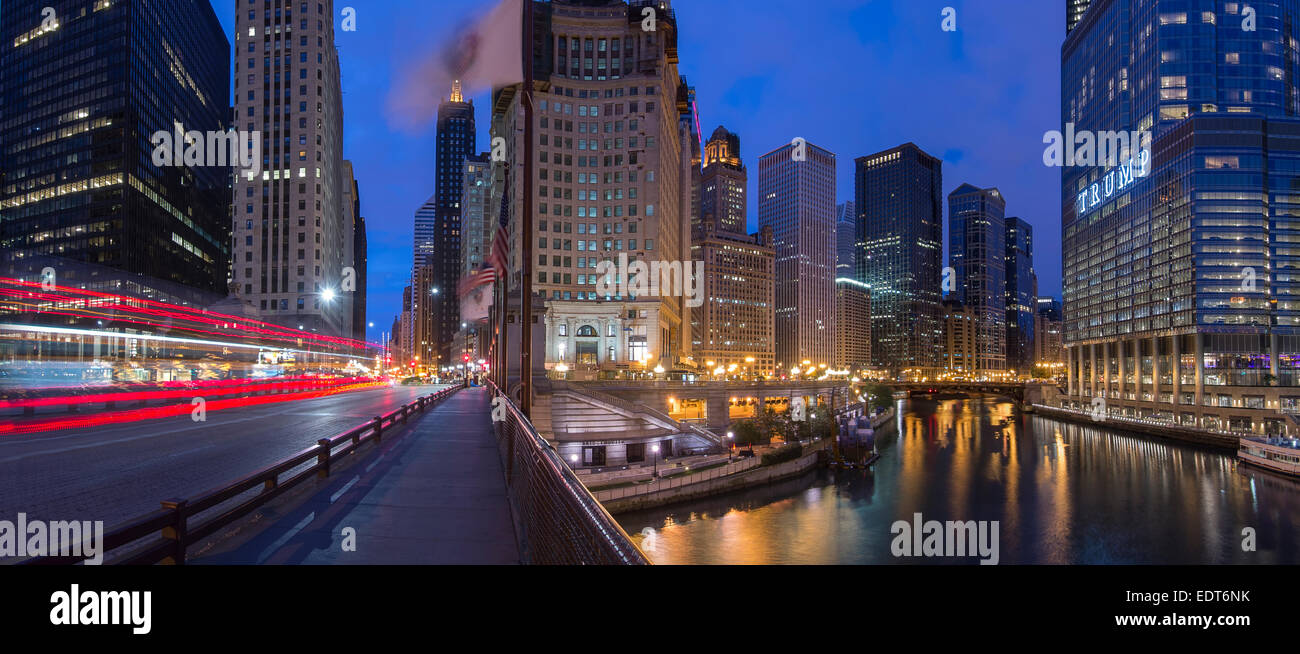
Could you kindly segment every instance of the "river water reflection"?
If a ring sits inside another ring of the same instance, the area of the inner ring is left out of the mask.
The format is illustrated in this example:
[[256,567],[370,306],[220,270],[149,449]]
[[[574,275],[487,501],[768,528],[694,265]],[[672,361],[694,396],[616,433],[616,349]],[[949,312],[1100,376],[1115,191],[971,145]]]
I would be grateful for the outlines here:
[[[901,402],[896,432],[881,432],[881,458],[871,471],[818,471],[799,478],[730,495],[618,516],[619,521],[657,564],[799,564],[976,563],[976,558],[901,558],[891,555],[892,524],[921,512],[924,520],[999,521],[1000,563],[1095,564],[1300,563],[1300,482],[1238,464],[1231,454],[1031,415],[1016,417],[1011,404],[990,398],[965,400]],[[1244,528],[1255,529],[1257,552],[1242,551]],[[1005,428],[995,427],[1004,417],[1011,420]]]

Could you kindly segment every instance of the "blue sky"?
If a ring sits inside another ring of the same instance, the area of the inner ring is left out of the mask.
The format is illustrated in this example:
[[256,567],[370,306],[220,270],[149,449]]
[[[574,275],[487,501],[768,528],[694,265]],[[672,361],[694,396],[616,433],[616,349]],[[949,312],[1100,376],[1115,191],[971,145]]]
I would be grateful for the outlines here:
[[[757,157],[799,136],[838,154],[838,201],[853,199],[853,159],[910,141],[943,160],[945,194],[963,183],[1000,188],[1007,200],[1007,215],[1024,217],[1035,229],[1035,263],[1041,295],[1060,295],[1060,171],[1042,165],[1043,133],[1059,128],[1059,61],[1064,32],[1064,0],[678,0],[680,71],[696,89],[702,129],[708,135],[719,123],[740,134],[752,190],[757,184]],[[435,134],[432,121],[415,131],[392,122],[384,102],[414,54],[443,44],[463,21],[491,4],[487,0],[337,0],[336,12],[355,7],[358,31],[337,33],[342,69],[345,118],[345,156],[354,163],[369,233],[369,337],[376,341],[400,309],[401,292],[409,277],[414,212],[434,193]],[[487,95],[477,98],[480,151],[487,148],[489,119]],[[233,41],[232,0],[212,0]],[[957,32],[941,31],[942,10],[951,5],[957,12]],[[756,223],[755,193],[751,193],[750,224]]]

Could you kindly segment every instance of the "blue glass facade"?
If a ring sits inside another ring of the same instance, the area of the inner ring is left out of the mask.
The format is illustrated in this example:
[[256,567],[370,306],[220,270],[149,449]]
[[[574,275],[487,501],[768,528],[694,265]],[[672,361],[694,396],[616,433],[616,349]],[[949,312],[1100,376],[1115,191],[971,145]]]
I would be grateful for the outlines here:
[[950,264],[954,271],[952,295],[971,312],[975,319],[975,371],[980,372],[1007,371],[1006,239],[1005,200],[996,188],[983,189],[964,183],[949,195],[949,246]]
[[1082,407],[1105,397],[1107,412],[1212,429],[1274,433],[1296,428],[1283,414],[1300,401],[1300,312],[1300,129],[1295,81],[1300,0],[1253,2],[1255,30],[1246,29],[1241,3],[1203,0],[1094,0],[1062,49],[1062,132],[1150,131],[1148,153],[1133,152],[1138,172],[1128,184],[1121,183],[1123,170],[1101,166],[1066,166],[1062,171],[1064,314],[1071,401]]
[[1033,228],[1021,218],[1012,217],[1005,220],[1005,268],[1006,274],[1005,297],[1007,333],[1007,367],[1019,373],[1029,372],[1036,362],[1034,353],[1037,280],[1033,265]]

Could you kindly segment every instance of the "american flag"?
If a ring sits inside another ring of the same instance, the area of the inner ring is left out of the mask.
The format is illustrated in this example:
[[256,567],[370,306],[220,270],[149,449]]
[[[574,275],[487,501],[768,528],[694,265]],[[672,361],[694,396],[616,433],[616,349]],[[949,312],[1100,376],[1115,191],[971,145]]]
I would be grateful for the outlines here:
[[480,270],[460,283],[459,296],[464,297],[481,287],[489,285],[504,277],[508,268],[509,239],[508,235],[510,184],[509,166],[505,170],[505,176],[498,224],[487,260]]

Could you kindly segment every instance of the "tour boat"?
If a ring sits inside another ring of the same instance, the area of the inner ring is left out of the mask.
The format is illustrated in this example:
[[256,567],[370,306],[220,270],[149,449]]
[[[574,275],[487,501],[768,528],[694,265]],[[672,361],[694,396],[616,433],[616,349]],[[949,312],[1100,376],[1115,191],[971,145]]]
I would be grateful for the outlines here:
[[1282,437],[1269,437],[1267,438],[1241,438],[1238,456],[1239,460],[1254,465],[1292,476],[1300,476],[1300,440]]

